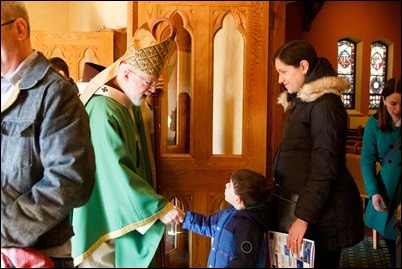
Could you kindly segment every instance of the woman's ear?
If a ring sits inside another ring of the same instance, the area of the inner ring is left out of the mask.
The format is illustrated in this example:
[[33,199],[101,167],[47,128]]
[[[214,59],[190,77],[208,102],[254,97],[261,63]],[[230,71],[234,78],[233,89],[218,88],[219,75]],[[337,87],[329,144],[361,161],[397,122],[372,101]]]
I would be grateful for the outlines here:
[[309,65],[308,61],[304,60],[303,59],[300,63],[300,67],[303,74],[306,75],[308,71],[309,67]]

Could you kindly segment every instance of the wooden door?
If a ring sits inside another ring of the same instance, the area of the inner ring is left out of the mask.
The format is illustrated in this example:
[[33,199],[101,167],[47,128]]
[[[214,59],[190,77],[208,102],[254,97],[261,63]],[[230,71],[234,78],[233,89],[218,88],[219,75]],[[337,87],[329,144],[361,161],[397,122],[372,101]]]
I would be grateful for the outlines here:
[[[158,191],[186,211],[189,210],[205,214],[210,214],[225,206],[224,195],[225,183],[229,181],[232,171],[241,168],[247,168],[270,174],[272,153],[281,130],[276,130],[276,126],[281,126],[281,110],[274,106],[278,92],[275,78],[269,83],[268,76],[275,74],[269,69],[271,66],[269,54],[274,49],[269,47],[278,26],[274,26],[273,18],[279,18],[272,7],[276,6],[284,14],[284,5],[261,1],[141,1],[129,3],[127,36],[131,36],[138,26],[145,22],[151,23],[156,17],[166,17],[172,20],[177,28],[176,45],[169,62],[163,72],[165,83],[165,91],[154,102],[156,147],[157,183]],[[202,268],[206,266],[211,240],[205,237],[182,230],[180,225],[167,227],[162,252],[161,267],[179,267]],[[162,26],[158,33],[161,40],[168,30]],[[284,33],[276,33],[283,41]],[[284,16],[281,16],[281,25],[284,25]],[[266,130],[274,130],[269,135]]]

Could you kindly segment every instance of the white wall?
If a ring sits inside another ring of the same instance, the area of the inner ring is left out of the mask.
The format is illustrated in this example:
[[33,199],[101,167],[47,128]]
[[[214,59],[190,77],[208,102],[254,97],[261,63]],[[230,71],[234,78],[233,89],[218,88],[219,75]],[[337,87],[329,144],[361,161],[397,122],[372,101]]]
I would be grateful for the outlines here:
[[105,28],[108,29],[121,29],[127,27],[127,1],[80,1],[24,1],[29,13],[31,26],[32,30],[65,31],[97,31]]
[[110,29],[121,29],[127,27],[127,1],[84,1],[80,2],[76,1],[68,1],[70,13],[69,19],[70,31],[96,31],[103,28]]
[[68,1],[24,1],[29,14],[31,29],[36,30],[64,31],[68,31],[69,27],[69,16]]

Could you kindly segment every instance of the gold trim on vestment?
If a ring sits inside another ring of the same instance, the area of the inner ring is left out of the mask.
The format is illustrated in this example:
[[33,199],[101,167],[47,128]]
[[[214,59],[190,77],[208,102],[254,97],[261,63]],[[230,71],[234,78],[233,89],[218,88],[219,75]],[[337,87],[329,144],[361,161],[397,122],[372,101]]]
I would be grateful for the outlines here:
[[109,240],[117,238],[135,230],[151,222],[158,221],[158,219],[166,214],[174,208],[172,203],[168,203],[163,209],[150,217],[146,219],[139,222],[128,225],[120,229],[106,234],[101,237],[86,251],[82,254],[78,256],[74,259],[74,264],[78,265],[91,255],[99,246]]

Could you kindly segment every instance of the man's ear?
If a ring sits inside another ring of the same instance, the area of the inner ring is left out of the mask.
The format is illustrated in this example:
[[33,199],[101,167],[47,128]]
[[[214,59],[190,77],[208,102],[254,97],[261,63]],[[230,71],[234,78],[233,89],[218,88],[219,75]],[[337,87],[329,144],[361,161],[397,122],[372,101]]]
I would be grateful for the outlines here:
[[15,22],[17,26],[18,35],[18,39],[21,40],[25,39],[28,35],[28,25],[24,18],[17,18],[15,21]]
[[129,69],[125,69],[123,73],[123,76],[124,80],[128,82],[129,81],[129,77],[130,71]]

